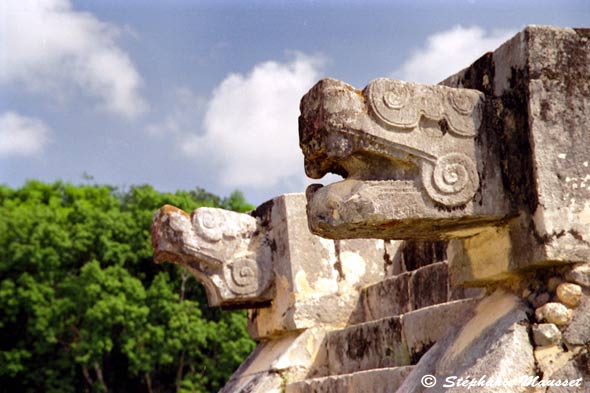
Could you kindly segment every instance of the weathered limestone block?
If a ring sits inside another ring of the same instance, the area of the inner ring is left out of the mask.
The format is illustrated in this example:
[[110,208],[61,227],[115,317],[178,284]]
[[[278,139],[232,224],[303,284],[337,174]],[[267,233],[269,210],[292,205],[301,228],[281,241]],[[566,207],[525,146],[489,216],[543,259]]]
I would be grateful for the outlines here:
[[302,380],[309,371],[314,362],[321,344],[325,337],[326,331],[321,328],[316,329],[310,329],[300,332],[293,332],[272,340],[261,343],[256,348],[232,376],[220,393],[246,392],[251,393],[281,393],[285,391],[285,387],[288,383]]
[[[392,261],[392,274],[398,274],[405,272],[413,271],[437,262],[447,262],[447,253],[448,241],[442,241],[411,240],[413,241],[405,241],[399,245],[397,249],[389,250],[388,252]],[[395,248],[396,242],[389,240],[386,245],[392,242]]]
[[571,360],[561,368],[557,370],[551,375],[551,379],[560,380],[566,380],[571,382],[575,382],[575,386],[559,387],[551,387],[547,388],[546,393],[585,393],[590,391],[590,368],[589,366],[590,358],[587,353],[585,356],[581,356]]
[[[330,171],[347,179],[324,187],[317,185],[308,186],[308,218],[313,232],[331,238],[370,237],[388,239],[443,239],[457,237],[451,232],[497,222],[509,213],[498,176],[497,160],[486,160],[487,148],[477,143],[484,116],[484,95],[474,90],[422,85],[387,79],[378,79],[370,83],[362,92],[340,81],[325,79],[316,84],[301,100],[300,145],[304,153],[306,174],[313,178],[320,178]],[[480,183],[480,178],[486,178],[486,183]]]
[[435,263],[419,269],[412,272],[409,284],[409,296],[411,303],[411,310],[416,310],[425,307],[445,302],[449,299],[448,276],[448,270],[447,263]]
[[449,278],[452,286],[481,286],[491,281],[496,282],[515,278],[518,270],[512,257],[513,246],[508,227],[496,226],[483,229],[469,238],[458,240],[451,240],[447,249],[449,264]]
[[309,222],[313,232],[334,239],[366,237],[389,239],[451,239],[449,257],[451,282],[455,286],[473,286],[514,278],[522,269],[537,266],[585,262],[590,260],[590,133],[586,131],[590,117],[590,30],[530,26],[492,53],[488,53],[471,66],[434,87],[384,79],[373,81],[362,92],[333,79],[321,80],[301,100],[300,144],[305,156],[306,173],[313,178],[321,178],[327,171],[342,175],[346,180],[326,186],[312,185],[307,189]]
[[413,311],[402,316],[402,328],[403,338],[411,358],[412,364],[414,364],[441,338],[446,334],[449,329],[454,327],[455,323],[476,306],[480,299],[476,298],[469,298],[471,299],[458,300],[441,304],[434,305]]
[[[512,270],[529,265],[557,264],[590,261],[590,134],[587,127],[590,115],[590,30],[534,26],[529,26],[495,51],[487,54],[466,69],[442,82],[446,86],[476,89],[485,93],[489,103],[488,113],[496,112],[496,120],[481,128],[480,137],[488,140],[501,169],[500,175],[512,210],[518,212],[518,217],[510,223],[507,236],[510,246],[504,253],[505,259],[502,263]],[[457,283],[470,283],[475,277],[454,275]],[[469,265],[475,258],[462,257],[458,264]]]
[[557,371],[565,366],[573,357],[572,352],[566,351],[559,345],[550,345],[552,346],[539,347],[534,350],[534,355],[538,366],[543,375],[544,379],[549,379]]
[[411,303],[409,291],[410,271],[396,276],[391,277],[365,288],[361,291],[357,308],[351,318],[350,323],[353,324],[376,320],[391,316],[403,314],[411,310]]
[[[360,287],[382,280],[387,266],[385,244],[380,240],[348,240],[336,241],[319,238],[309,231],[305,211],[305,197],[301,194],[288,194],[273,199],[257,208],[251,215],[211,208],[199,208],[189,215],[171,206],[162,207],[154,217],[153,242],[156,261],[170,261],[186,267],[206,288],[210,305],[249,308],[249,331],[253,337],[260,338],[322,325],[343,326],[349,319],[358,301]],[[389,252],[398,244],[389,243]]]
[[324,239],[314,235],[309,231],[305,210],[305,197],[301,194],[289,194],[274,199],[261,206],[252,213],[260,223],[261,227],[269,229],[273,250],[271,255],[275,278],[275,295],[269,307],[253,309],[249,311],[249,332],[254,337],[267,337],[291,331],[317,326],[345,326],[356,306],[361,287],[383,280],[386,267],[384,242],[379,240],[348,240],[336,241]]
[[202,207],[196,210],[190,215],[175,207],[167,205],[159,210],[154,217],[152,232],[152,240],[156,262],[168,261],[184,266],[204,285],[210,306],[242,304],[250,304],[269,301],[272,296],[272,288],[271,250],[266,234],[259,231],[256,219],[249,215],[213,208]]
[[[499,290],[478,304],[473,313],[463,318],[458,318],[454,325],[421,359],[399,389],[397,393],[440,392],[464,392],[466,387],[443,387],[447,377],[453,376],[460,378],[478,379],[484,375],[489,379],[509,381],[516,377],[535,376],[535,362],[527,328],[527,308],[517,297],[501,290]],[[426,375],[433,375],[438,380],[433,387],[425,388],[421,382],[421,378]],[[503,385],[498,387],[477,388],[477,392],[494,392],[503,393],[507,391]],[[526,392],[528,388],[515,386],[509,390],[512,392]]]
[[464,314],[470,311],[480,299],[466,299],[431,306],[408,312],[402,315],[389,316],[378,320],[355,324],[339,330],[328,332],[320,350],[314,366],[308,377],[316,378],[331,375],[338,375],[373,369],[403,366],[414,364],[438,339],[444,336],[449,328]]
[[564,331],[564,341],[570,346],[578,345],[579,346],[590,345],[590,290],[585,290],[583,295],[582,295],[580,304],[572,312],[572,316],[571,321]]
[[388,393],[395,392],[412,369],[412,365],[403,367],[385,368],[362,371],[341,375],[325,377],[301,381],[296,383],[287,385],[286,393],[357,393],[361,392],[382,393]]
[[400,317],[390,317],[383,319],[350,326],[344,329],[331,332],[327,334],[325,342],[327,357],[327,368],[324,375],[313,372],[313,376],[339,375],[363,370],[410,365],[410,358],[405,343],[402,338],[402,325]]
[[402,314],[425,307],[443,303],[452,300],[448,285],[447,262],[435,262],[412,271],[403,273],[386,279],[362,289],[358,303],[357,309],[349,321],[351,324],[365,322]]

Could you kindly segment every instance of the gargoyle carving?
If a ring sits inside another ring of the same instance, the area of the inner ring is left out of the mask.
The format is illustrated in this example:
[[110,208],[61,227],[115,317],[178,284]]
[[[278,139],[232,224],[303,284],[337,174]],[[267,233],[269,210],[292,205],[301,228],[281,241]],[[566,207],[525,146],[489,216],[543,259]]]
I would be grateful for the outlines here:
[[[487,154],[480,140],[479,131],[483,120],[485,99],[483,94],[475,90],[423,85],[387,79],[378,79],[372,82],[361,92],[342,82],[331,79],[323,79],[302,98],[300,122],[300,145],[305,156],[305,171],[311,178],[320,178],[330,171],[343,176],[346,180],[324,187],[313,185],[307,189],[309,224],[314,233],[332,238],[367,237],[399,238],[455,238],[459,230],[499,220],[507,214],[499,179],[494,168],[482,166],[481,154]],[[481,191],[485,186],[487,198]]]
[[[249,329],[253,337],[261,338],[316,326],[347,321],[356,305],[359,288],[382,279],[388,266],[383,255],[394,255],[398,245],[394,242],[385,242],[378,240],[331,241],[313,235],[309,230],[305,213],[306,201],[304,194],[287,194],[272,199],[259,206],[250,215],[215,208],[199,208],[190,215],[175,207],[166,205],[154,215],[152,239],[156,262],[168,261],[186,267],[205,287],[210,305],[254,310],[249,318]],[[330,313],[318,313],[318,309],[330,308]]]
[[271,297],[271,286],[270,251],[257,227],[257,220],[250,215],[214,208],[203,207],[196,210],[190,215],[175,207],[166,205],[157,212],[153,219],[152,239],[156,262],[169,261],[186,267],[206,288],[209,304],[213,306],[232,306],[238,304],[247,304],[267,302]]

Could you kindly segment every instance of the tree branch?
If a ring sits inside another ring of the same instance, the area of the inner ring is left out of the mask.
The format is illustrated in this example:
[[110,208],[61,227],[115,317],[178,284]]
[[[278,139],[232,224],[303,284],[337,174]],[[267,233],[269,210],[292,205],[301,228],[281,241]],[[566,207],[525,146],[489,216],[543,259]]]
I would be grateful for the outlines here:
[[98,362],[94,362],[94,367],[97,377],[98,380],[104,388],[106,392],[107,390],[108,392],[108,388],[104,380],[103,373],[101,368]]

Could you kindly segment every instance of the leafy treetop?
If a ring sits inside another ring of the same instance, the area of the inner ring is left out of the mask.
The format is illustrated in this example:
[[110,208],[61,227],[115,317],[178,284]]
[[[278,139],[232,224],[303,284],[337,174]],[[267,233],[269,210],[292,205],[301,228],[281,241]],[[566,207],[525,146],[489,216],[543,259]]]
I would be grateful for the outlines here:
[[237,190],[227,198],[220,198],[201,189],[163,194],[148,186],[131,187],[126,193],[109,186],[88,185],[78,186],[60,182],[49,184],[31,180],[19,190],[0,186],[0,391],[35,391],[58,392],[83,391],[175,391],[206,392],[218,390],[254,346],[245,329],[245,313],[221,311],[207,308],[204,290],[186,271],[172,264],[157,265],[153,263],[150,233],[152,215],[162,205],[171,204],[188,211],[201,206],[220,207],[240,211],[253,209]]

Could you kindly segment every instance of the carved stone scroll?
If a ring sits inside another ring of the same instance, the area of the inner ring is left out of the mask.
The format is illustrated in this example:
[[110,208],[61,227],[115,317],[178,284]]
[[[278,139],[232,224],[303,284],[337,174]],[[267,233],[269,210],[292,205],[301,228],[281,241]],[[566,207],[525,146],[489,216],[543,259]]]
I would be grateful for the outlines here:
[[320,178],[329,172],[342,175],[346,180],[324,187],[313,185],[307,189],[309,225],[316,234],[332,238],[371,237],[405,239],[426,238],[445,239],[464,236],[459,231],[499,221],[509,213],[493,159],[487,167],[483,165],[482,155],[491,154],[482,147],[479,133],[485,113],[485,96],[476,90],[423,85],[387,79],[376,79],[361,92],[342,82],[324,78],[301,99],[300,144],[305,156],[306,173],[313,178]]
[[199,208],[190,215],[175,207],[166,205],[157,212],[154,218],[152,239],[156,261],[169,261],[186,267],[206,288],[210,306],[263,303],[270,300],[272,292],[270,286],[271,281],[270,250],[264,239],[257,230],[257,220],[250,215],[214,208]]
[[475,137],[481,122],[481,111],[480,102],[482,94],[474,90],[463,90],[442,88],[438,86],[430,86],[382,78],[374,81],[366,87],[366,95],[370,107],[377,119],[396,130],[404,129],[411,131],[418,128],[423,117],[438,122],[444,120],[448,127],[448,131],[459,137]]

